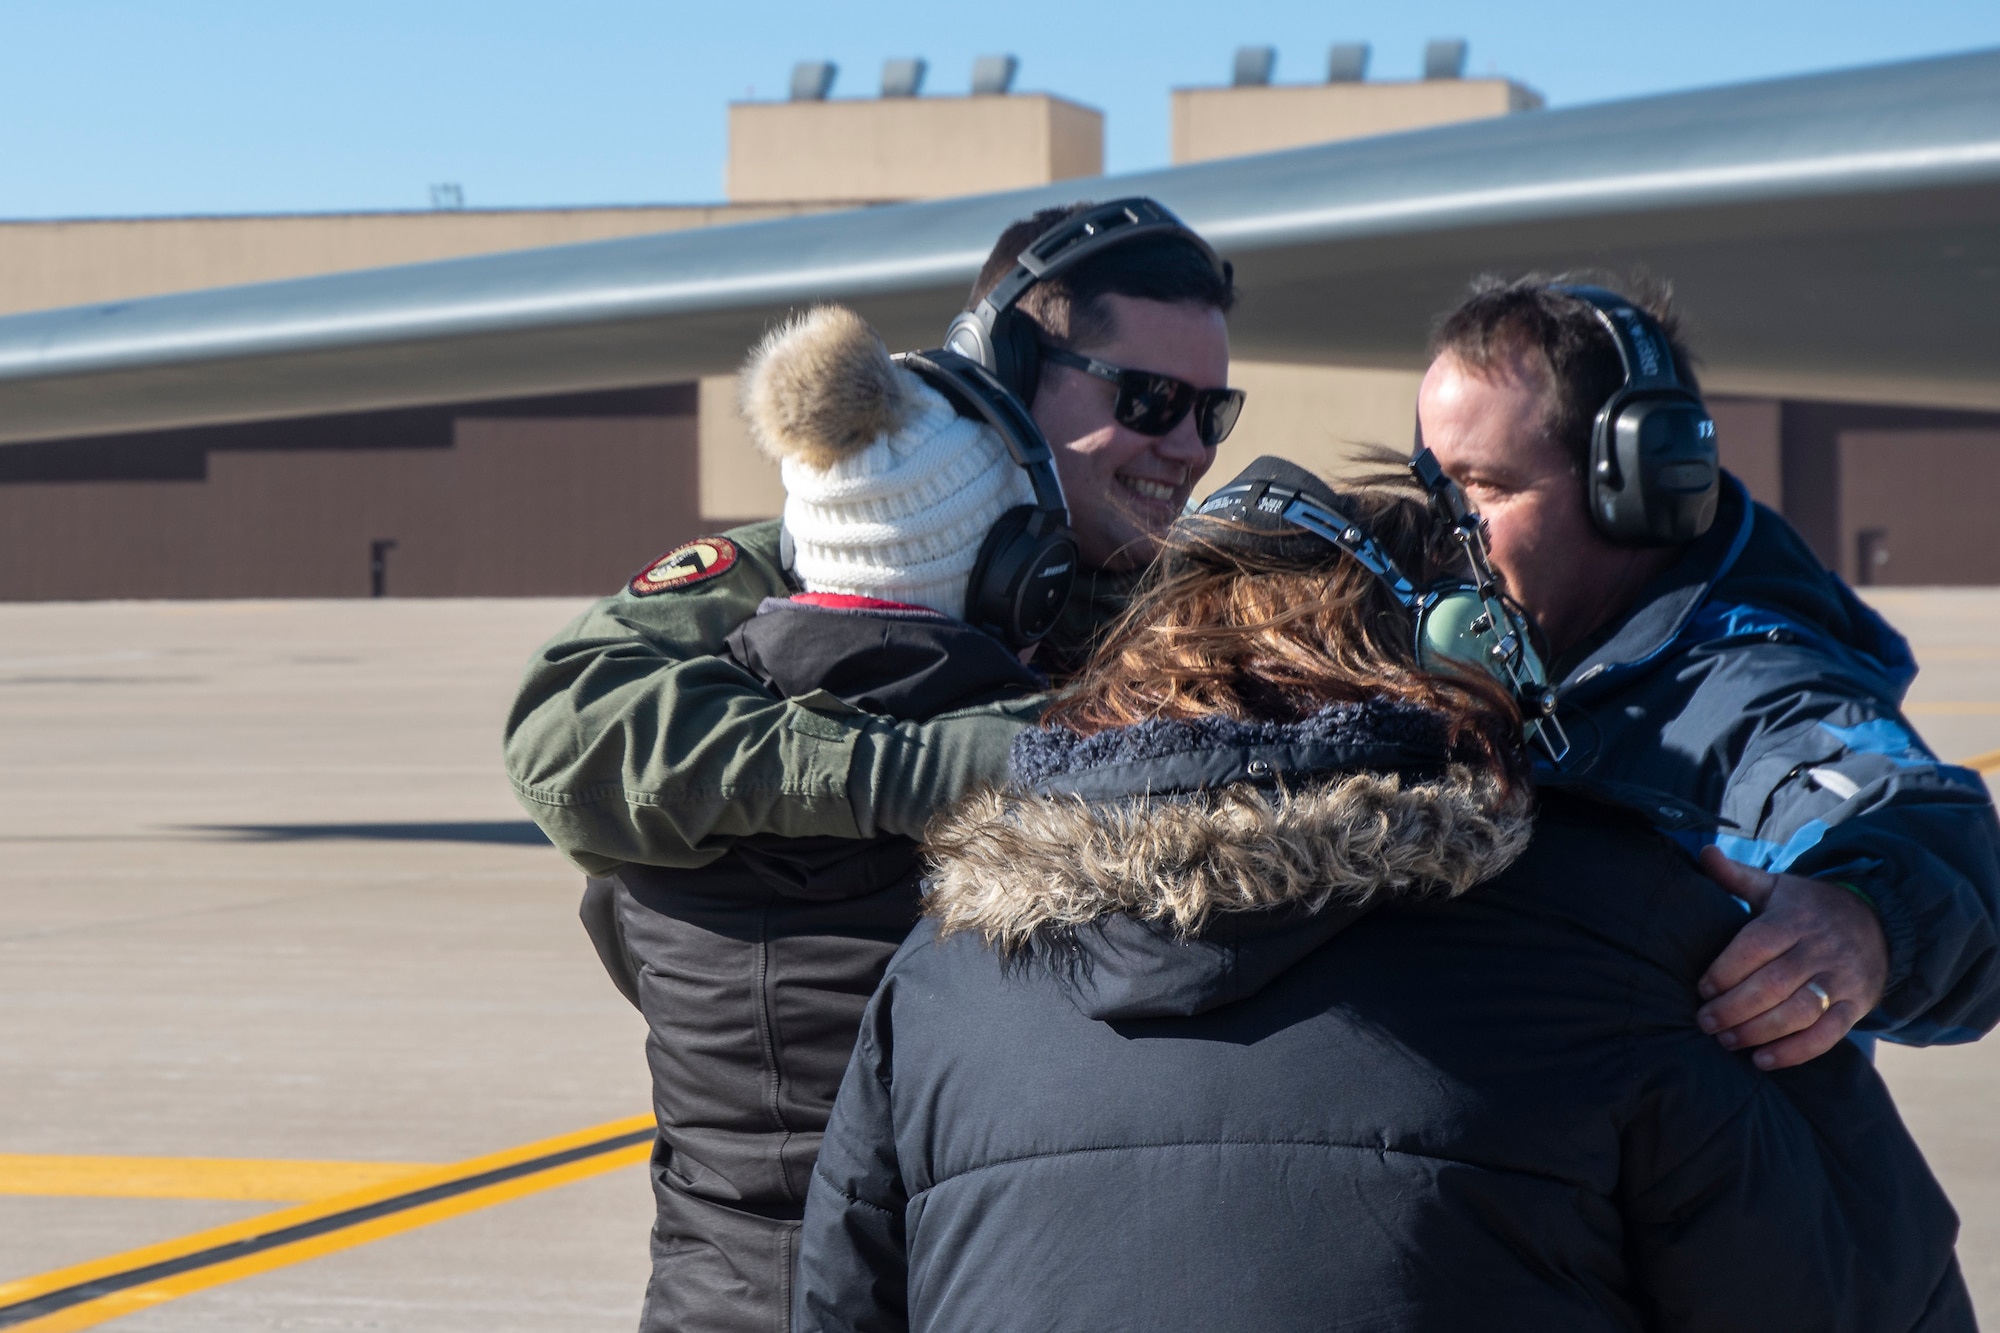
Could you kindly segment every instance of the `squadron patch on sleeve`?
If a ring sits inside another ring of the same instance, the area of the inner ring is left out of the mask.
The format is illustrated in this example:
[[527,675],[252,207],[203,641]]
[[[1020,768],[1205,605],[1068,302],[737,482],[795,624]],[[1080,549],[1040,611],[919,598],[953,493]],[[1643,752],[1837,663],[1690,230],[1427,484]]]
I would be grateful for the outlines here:
[[664,554],[633,577],[628,586],[632,595],[642,597],[685,588],[720,575],[731,569],[738,559],[737,548],[728,538],[710,535],[684,543]]

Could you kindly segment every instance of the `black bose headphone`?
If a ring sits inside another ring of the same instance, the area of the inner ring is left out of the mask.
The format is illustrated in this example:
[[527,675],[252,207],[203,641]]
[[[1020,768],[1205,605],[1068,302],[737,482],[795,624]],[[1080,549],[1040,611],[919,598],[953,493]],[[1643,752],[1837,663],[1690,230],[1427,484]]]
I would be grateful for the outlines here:
[[998,434],[1014,463],[1027,474],[1036,499],[1033,504],[1015,506],[1000,516],[984,541],[968,578],[965,619],[1018,650],[1039,641],[1053,628],[1070,595],[1077,572],[1078,548],[1068,525],[1067,506],[1050,447],[1021,402],[984,367],[949,349],[897,354],[895,361],[942,394],[962,416],[986,422]]
[[1439,518],[1447,523],[1466,556],[1471,579],[1443,581],[1419,589],[1366,528],[1339,510],[1337,494],[1311,473],[1283,459],[1265,456],[1200,504],[1197,515],[1242,520],[1280,520],[1338,547],[1375,575],[1413,616],[1415,653],[1419,666],[1434,670],[1440,662],[1475,667],[1507,687],[1522,712],[1525,733],[1558,766],[1570,750],[1567,738],[1555,715],[1557,702],[1527,614],[1500,592],[1487,549],[1483,521],[1427,448],[1408,464]]
[[1588,304],[1615,343],[1624,373],[1623,385],[1598,411],[1593,423],[1587,481],[1588,507],[1594,524],[1607,539],[1623,545],[1667,545],[1690,541],[1706,532],[1714,520],[1719,498],[1720,474],[1715,425],[1698,395],[1680,380],[1667,335],[1655,319],[1619,294],[1593,286],[1552,285],[1550,289]]
[[1024,404],[1033,404],[1041,367],[1041,331],[1015,307],[1030,288],[1114,247],[1151,236],[1174,235],[1192,242],[1208,258],[1225,285],[1233,281],[1233,267],[1218,256],[1210,245],[1165,207],[1146,197],[1130,197],[1091,207],[1043,232],[1020,254],[1014,267],[970,310],[955,316],[945,335],[944,346],[988,370]]

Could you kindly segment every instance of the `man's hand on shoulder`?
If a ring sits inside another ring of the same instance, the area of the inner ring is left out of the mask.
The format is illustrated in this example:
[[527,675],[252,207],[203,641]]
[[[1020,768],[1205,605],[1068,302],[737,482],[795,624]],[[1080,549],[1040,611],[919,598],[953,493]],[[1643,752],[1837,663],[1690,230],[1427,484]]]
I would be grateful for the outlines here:
[[1776,874],[1735,863],[1712,846],[1701,854],[1702,869],[1726,890],[1750,904],[1754,915],[1704,974],[1697,988],[1705,1003],[1697,1013],[1697,1023],[1732,1050],[1758,1048],[1753,1059],[1760,1069],[1780,1069],[1804,1063],[1830,1050],[1881,1001],[1888,974],[1888,947],[1877,915],[1860,897],[1839,886],[1796,875]]

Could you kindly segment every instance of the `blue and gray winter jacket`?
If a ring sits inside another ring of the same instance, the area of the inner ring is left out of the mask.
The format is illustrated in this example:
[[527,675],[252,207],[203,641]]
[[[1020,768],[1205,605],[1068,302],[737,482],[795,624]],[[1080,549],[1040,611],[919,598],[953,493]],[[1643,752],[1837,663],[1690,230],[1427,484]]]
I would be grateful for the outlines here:
[[1889,946],[1890,972],[1885,999],[1862,1026],[1910,1045],[1974,1040],[2000,1020],[2000,824],[1979,774],[1938,761],[1900,713],[1901,702],[1917,668],[1906,642],[1820,563],[1784,520],[1755,502],[1732,476],[1713,528],[1643,593],[1634,611],[1567,665],[1560,687],[1561,718],[1573,746],[1562,778],[1671,798],[1651,803],[1665,826],[1692,849],[1710,841],[1742,863],[1849,884],[1875,905]]

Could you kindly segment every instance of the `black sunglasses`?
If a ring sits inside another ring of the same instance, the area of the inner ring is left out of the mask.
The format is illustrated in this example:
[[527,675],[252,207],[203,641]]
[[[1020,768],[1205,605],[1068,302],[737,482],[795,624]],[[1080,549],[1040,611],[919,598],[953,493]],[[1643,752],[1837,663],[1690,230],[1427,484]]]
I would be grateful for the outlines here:
[[1072,368],[1117,384],[1118,392],[1112,415],[1119,424],[1147,436],[1165,436],[1192,412],[1198,437],[1205,446],[1215,448],[1227,438],[1237,421],[1245,400],[1244,390],[1225,388],[1199,389],[1177,378],[1157,373],[1125,369],[1044,343],[1043,356],[1052,363]]

